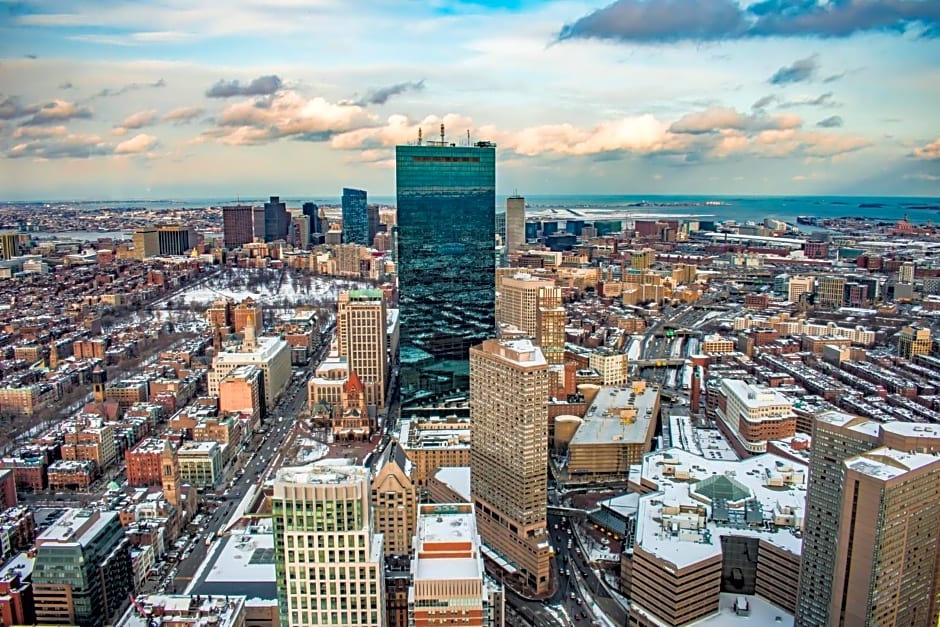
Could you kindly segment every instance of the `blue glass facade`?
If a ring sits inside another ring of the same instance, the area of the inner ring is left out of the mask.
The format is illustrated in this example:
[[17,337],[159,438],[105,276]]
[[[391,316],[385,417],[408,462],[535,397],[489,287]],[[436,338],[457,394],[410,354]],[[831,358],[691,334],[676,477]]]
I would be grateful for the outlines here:
[[344,188],[342,196],[342,213],[343,243],[353,243],[365,246],[371,245],[369,238],[369,225],[367,207],[367,192],[363,190]]
[[291,220],[285,203],[280,201],[279,197],[273,195],[268,202],[264,204],[264,242],[270,242],[281,240],[286,240],[288,235]]
[[474,146],[428,145],[398,146],[396,152],[398,270],[400,303],[400,347],[402,404],[406,407],[424,400],[438,400],[461,391],[465,394],[469,386],[469,348],[494,335],[495,318],[495,145],[481,141]]

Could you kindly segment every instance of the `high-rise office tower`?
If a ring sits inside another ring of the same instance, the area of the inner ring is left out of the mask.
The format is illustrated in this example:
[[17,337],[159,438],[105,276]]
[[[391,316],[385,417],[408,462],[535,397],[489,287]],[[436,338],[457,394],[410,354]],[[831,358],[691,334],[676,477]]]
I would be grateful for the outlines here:
[[477,531],[473,505],[468,503],[421,505],[418,512],[415,541],[415,557],[411,564],[412,582],[408,606],[409,625],[442,625],[457,624],[469,627],[503,627],[502,610],[503,597],[498,585],[485,575],[480,538]]
[[224,246],[229,249],[233,249],[252,242],[253,234],[253,207],[246,205],[223,206],[223,230]]
[[843,461],[876,447],[877,429],[871,430],[871,421],[841,413],[827,412],[817,417],[813,426],[813,444],[811,457],[806,516],[797,607],[797,625],[828,625],[828,606],[831,598],[835,556],[839,524],[837,515],[843,482]]
[[159,253],[162,255],[182,255],[188,250],[192,249],[196,244],[196,234],[194,230],[189,227],[177,225],[166,225],[158,227],[158,239]]
[[815,292],[816,296],[816,304],[826,307],[841,307],[844,303],[844,295],[846,279],[842,276],[819,276]]
[[[0,258],[7,259],[20,255],[21,251],[19,232],[11,231],[7,231],[0,233]],[[136,243],[136,233],[135,235],[135,245]]]
[[70,509],[37,537],[35,563],[32,575],[34,600],[37,620],[44,624],[64,624],[94,627],[109,623],[109,619],[122,607],[133,588],[133,573],[129,552],[129,544],[116,512],[107,512],[88,509]]
[[916,355],[924,355],[929,354],[931,345],[931,332],[930,328],[922,328],[909,326],[905,326],[901,330],[898,336],[898,354],[902,357],[909,359],[913,359]]
[[813,277],[802,277],[794,276],[789,279],[787,288],[788,300],[795,303],[799,301],[802,294],[807,293],[813,293],[815,287]]
[[344,188],[342,196],[342,216],[343,242],[367,246],[371,244],[369,240],[369,224],[367,208],[367,193],[363,190]]
[[308,236],[317,233],[323,233],[318,206],[312,202],[305,202],[302,206],[302,211],[303,215],[307,216],[309,221],[309,232]]
[[397,221],[397,253],[400,292],[401,364],[402,404],[407,407],[416,398],[444,395],[468,386],[467,358],[470,347],[494,334],[495,294],[495,144],[480,141],[473,146],[455,146],[442,142],[396,147]]
[[517,328],[532,338],[541,349],[548,363],[553,364],[563,363],[564,351],[566,314],[562,304],[561,288],[556,287],[553,280],[535,277],[523,272],[514,271],[513,275],[503,277],[499,282],[500,290],[497,308],[497,321],[499,325],[508,324]]
[[261,206],[253,206],[252,224],[253,240],[260,241],[265,241],[265,219],[266,221],[265,207]]
[[367,246],[373,246],[374,238],[379,231],[380,223],[380,218],[379,207],[375,205],[367,205],[367,219],[368,225]]
[[371,499],[373,510],[374,530],[384,536],[385,556],[410,556],[415,530],[417,502],[417,489],[409,474],[413,466],[403,448],[394,439],[381,458],[371,485]]
[[940,457],[930,454],[900,451],[885,446],[844,461],[844,480],[839,513],[840,524],[835,556],[835,574],[829,612],[830,624],[848,627],[858,625],[935,627],[938,623],[937,571],[940,537]]
[[280,468],[275,479],[272,504],[275,550],[275,569],[281,625],[287,627],[306,627],[311,625],[356,626],[380,626],[385,625],[383,595],[384,583],[382,534],[373,534],[371,520],[369,468],[349,465],[339,460],[327,460],[311,466]]
[[[287,239],[290,223],[290,216],[286,208],[286,204],[280,201],[279,196],[271,196],[269,202],[264,204],[264,232],[263,241],[268,242]],[[258,237],[258,233],[255,233],[255,237]]]
[[379,408],[384,407],[388,374],[386,303],[384,293],[378,289],[344,291],[338,296],[336,325],[339,356],[345,357],[351,371],[355,371],[363,384],[366,403],[374,405]]
[[[862,471],[867,461],[856,467],[856,461],[882,446],[896,451],[918,451],[936,455],[940,448],[940,427],[897,422],[882,423],[832,410],[817,416],[813,426],[813,436],[796,616],[796,625],[935,625],[937,620],[938,577],[937,528],[933,528],[933,548],[921,546],[922,536],[930,531],[923,528],[923,518],[929,511],[916,508],[937,500],[935,469],[931,470],[934,490],[912,491],[912,486],[921,484],[919,472],[908,475],[909,483],[896,477],[915,471],[921,464],[898,459],[895,453],[875,452],[876,462],[893,467],[892,471]],[[859,581],[861,574],[852,572],[872,558],[873,550],[877,559],[887,559],[890,563],[867,584],[867,591],[894,589],[883,597],[880,591],[874,609],[848,608],[849,599],[856,606],[873,602]],[[881,612],[894,606],[902,622],[867,620],[859,623],[843,612]],[[932,601],[921,604],[914,621],[908,613],[912,599],[924,594],[924,587],[931,588]],[[931,576],[924,577],[922,559],[932,560]],[[914,559],[908,547],[917,547],[921,555]],[[874,492],[881,492],[879,504],[873,504]],[[856,474],[850,475],[848,468],[855,468]],[[861,477],[860,473],[880,476]],[[934,551],[925,558],[924,551]]]
[[308,249],[310,242],[310,229],[308,216],[301,214],[292,216],[291,232],[295,234],[294,244],[303,249]]
[[138,229],[134,232],[133,237],[134,254],[136,258],[141,259],[160,255],[159,246],[158,230],[152,226],[146,228]]
[[514,195],[507,198],[506,203],[506,231],[505,236],[506,250],[510,253],[519,250],[525,243],[525,200],[523,196]]
[[548,365],[540,349],[527,340],[500,341],[490,339],[470,349],[471,491],[481,534],[486,545],[514,567],[513,575],[530,590],[542,592],[549,587],[549,539],[546,526],[548,442],[548,416],[549,376]]

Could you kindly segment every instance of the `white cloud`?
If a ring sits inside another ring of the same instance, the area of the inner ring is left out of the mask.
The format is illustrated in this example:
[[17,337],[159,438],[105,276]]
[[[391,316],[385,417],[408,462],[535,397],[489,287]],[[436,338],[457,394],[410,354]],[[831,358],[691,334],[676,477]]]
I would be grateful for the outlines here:
[[375,123],[376,118],[362,107],[354,104],[340,104],[331,102],[321,97],[306,99],[294,91],[286,90],[272,96],[253,99],[227,106],[218,117],[218,127],[207,132],[208,136],[217,138],[220,142],[231,145],[245,145],[264,143],[286,137],[292,137],[314,141],[325,141],[333,134]]
[[179,123],[180,124],[188,122],[202,114],[204,110],[202,107],[194,106],[190,106],[188,107],[180,107],[172,110],[165,114],[162,119],[164,121]]
[[114,149],[114,153],[120,155],[138,154],[147,152],[153,148],[157,143],[157,138],[151,135],[141,133],[132,138],[118,144]]
[[157,111],[151,109],[137,112],[125,118],[123,122],[112,130],[113,135],[121,136],[126,134],[130,130],[134,130],[153,125],[158,119],[159,115]]
[[925,145],[914,149],[914,155],[922,159],[933,160],[940,159],[940,139],[938,139]]

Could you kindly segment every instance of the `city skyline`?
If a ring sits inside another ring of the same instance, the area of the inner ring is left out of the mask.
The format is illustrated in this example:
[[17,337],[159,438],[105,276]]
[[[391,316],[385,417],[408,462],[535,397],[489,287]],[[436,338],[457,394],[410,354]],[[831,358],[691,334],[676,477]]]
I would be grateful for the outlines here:
[[437,136],[443,121],[450,142],[494,140],[500,153],[499,193],[787,194],[940,195],[940,127],[931,107],[940,95],[940,8],[923,1],[741,4],[728,0],[549,2],[510,0],[491,2],[386,3],[366,9],[331,0],[205,2],[194,8],[174,2],[114,3],[104,12],[96,2],[5,2],[0,27],[7,43],[0,62],[0,182],[6,200],[247,196],[319,194],[351,185],[381,197],[394,194],[394,145]]

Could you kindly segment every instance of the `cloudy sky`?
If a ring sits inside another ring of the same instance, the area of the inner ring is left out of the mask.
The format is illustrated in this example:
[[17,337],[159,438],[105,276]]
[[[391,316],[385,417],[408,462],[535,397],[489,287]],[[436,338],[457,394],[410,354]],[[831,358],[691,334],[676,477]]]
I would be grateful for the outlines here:
[[498,193],[539,194],[868,194],[940,196],[940,0],[619,0],[612,2],[505,0],[470,2],[435,0],[0,0],[0,199],[84,199],[338,196],[342,186],[362,187],[374,195],[394,194],[394,145],[437,134],[443,120],[450,141],[489,139],[498,143]]

